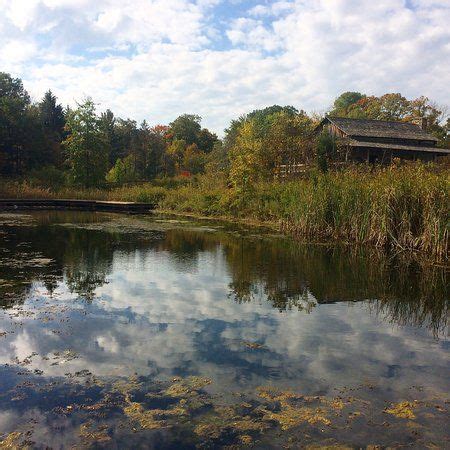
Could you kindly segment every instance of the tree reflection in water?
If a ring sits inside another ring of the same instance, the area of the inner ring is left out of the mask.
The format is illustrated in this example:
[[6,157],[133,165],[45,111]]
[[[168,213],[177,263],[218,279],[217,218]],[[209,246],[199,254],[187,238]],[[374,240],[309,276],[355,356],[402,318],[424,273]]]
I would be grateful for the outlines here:
[[218,264],[224,264],[231,279],[229,297],[239,303],[268,302],[279,311],[294,309],[310,312],[317,304],[370,300],[371,308],[386,320],[402,325],[426,326],[436,334],[445,329],[449,307],[446,272],[443,268],[421,265],[411,258],[387,255],[373,250],[338,246],[301,245],[284,238],[252,234],[248,232],[209,231],[179,227],[170,227],[166,230],[151,234],[137,226],[128,229],[118,226],[103,226],[113,220],[110,216],[78,213],[47,212],[33,215],[34,224],[16,222],[3,224],[3,237],[0,249],[0,306],[6,308],[26,297],[34,281],[42,281],[51,294],[59,282],[64,281],[71,292],[89,302],[94,298],[97,287],[102,286],[113,269],[115,255],[141,256],[147,252],[164,252],[176,270],[182,272],[195,271],[199,263],[199,255],[207,253]]

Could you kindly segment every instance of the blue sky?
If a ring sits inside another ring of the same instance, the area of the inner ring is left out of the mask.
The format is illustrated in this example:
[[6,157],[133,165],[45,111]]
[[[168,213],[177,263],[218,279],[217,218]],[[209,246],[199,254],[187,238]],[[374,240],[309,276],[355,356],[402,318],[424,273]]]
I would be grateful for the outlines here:
[[444,0],[289,0],[95,0],[0,0],[0,69],[22,78],[33,97],[38,100],[49,87],[56,93],[62,103],[73,105],[85,95],[91,95],[102,110],[110,108],[119,115],[155,123],[166,123],[183,113],[199,113],[204,119],[204,124],[221,134],[231,119],[253,109],[273,104],[290,104],[310,112],[323,113],[341,91],[352,90],[378,95],[388,92],[400,92],[410,98],[425,95],[444,106],[450,104],[450,1]]

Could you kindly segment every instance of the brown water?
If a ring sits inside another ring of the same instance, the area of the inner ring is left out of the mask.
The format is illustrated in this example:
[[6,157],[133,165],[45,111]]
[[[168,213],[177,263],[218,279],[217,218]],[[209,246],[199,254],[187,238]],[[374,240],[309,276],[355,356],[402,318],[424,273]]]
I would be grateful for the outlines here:
[[226,448],[297,448],[342,445],[353,448],[371,445],[445,448],[450,446],[448,431],[449,402],[448,280],[444,268],[422,267],[404,256],[381,255],[370,250],[295,244],[292,240],[264,232],[203,222],[177,221],[162,217],[64,212],[42,212],[27,214],[0,213],[0,438],[4,446],[40,448]]

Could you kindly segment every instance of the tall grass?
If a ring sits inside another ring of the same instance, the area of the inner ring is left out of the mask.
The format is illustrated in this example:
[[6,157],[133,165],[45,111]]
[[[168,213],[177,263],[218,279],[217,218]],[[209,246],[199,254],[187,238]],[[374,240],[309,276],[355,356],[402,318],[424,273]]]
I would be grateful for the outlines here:
[[386,248],[424,252],[436,260],[448,259],[450,203],[450,180],[448,171],[436,172],[420,164],[394,168],[380,169],[374,172],[358,169],[312,176],[307,179],[285,182],[261,183],[245,194],[219,186],[206,188],[202,183],[168,191],[159,204],[163,209],[213,216],[229,216],[276,223],[281,230],[301,238],[316,240],[333,240],[373,245]]
[[286,182],[262,183],[245,192],[239,192],[226,186],[226,181],[217,177],[205,176],[192,182],[172,183],[156,186],[150,183],[107,190],[86,190],[62,189],[57,192],[33,187],[23,183],[4,183],[0,185],[0,197],[21,198],[76,198],[147,202],[156,203],[160,209],[213,217],[224,216],[270,222],[277,225],[280,230],[298,237],[313,240],[328,240],[352,242],[394,249],[418,251],[440,261],[448,260],[450,201],[450,179],[448,170],[435,171],[432,167],[419,164],[379,169],[373,172],[362,168],[324,174],[313,174],[309,178]]

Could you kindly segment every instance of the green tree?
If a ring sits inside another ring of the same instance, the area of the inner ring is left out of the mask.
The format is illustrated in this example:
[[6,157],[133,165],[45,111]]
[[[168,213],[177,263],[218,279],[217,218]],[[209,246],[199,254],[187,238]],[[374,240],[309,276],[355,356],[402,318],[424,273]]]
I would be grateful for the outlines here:
[[239,134],[239,130],[242,125],[249,120],[253,121],[255,128],[255,133],[258,133],[260,137],[264,137],[270,127],[272,121],[276,114],[283,113],[290,116],[294,116],[299,113],[297,109],[292,106],[286,106],[272,105],[272,106],[257,110],[255,110],[248,114],[240,116],[237,120],[232,120],[230,127],[225,130],[224,146],[228,150],[233,147]]
[[7,73],[0,72],[0,172],[4,175],[18,175],[24,170],[26,157],[26,136],[28,121],[27,113],[31,103],[30,98],[27,92],[24,88],[21,80],[17,78],[13,78]]
[[200,132],[197,138],[197,145],[200,150],[205,153],[208,153],[212,151],[216,142],[218,141],[218,138],[216,134],[212,133],[207,129],[203,128]]
[[121,150],[118,137],[116,130],[117,122],[114,113],[108,109],[100,115],[100,128],[104,133],[106,137],[108,147],[109,159],[109,164],[113,165],[118,158]]
[[136,180],[135,166],[132,155],[130,155],[123,159],[123,160],[119,158],[114,165],[106,175],[106,181],[110,183],[123,184],[132,182]]
[[151,179],[162,173],[168,175],[174,173],[174,166],[167,161],[164,160],[164,155],[166,155],[166,150],[168,146],[168,142],[167,135],[169,131],[169,126],[157,125],[150,129],[148,137],[149,141],[148,158],[146,173],[146,176]]
[[206,173],[214,175],[214,174],[221,175],[228,175],[230,167],[230,163],[229,159],[228,154],[225,147],[222,142],[223,141],[218,140],[214,145],[213,150],[206,156],[206,160],[205,169]]
[[101,127],[101,122],[99,118],[96,114],[96,108],[92,99],[88,98],[82,103],[77,105],[76,109],[70,112],[67,118],[67,122],[66,127],[69,134],[64,144],[67,154],[67,160],[70,170],[71,179],[74,183],[87,187],[99,186],[104,182],[109,160],[107,136]]
[[333,138],[327,130],[323,130],[319,135],[317,139],[316,149],[317,163],[319,170],[324,173],[328,171],[328,164],[330,159],[335,156],[336,152],[336,144]]
[[201,117],[197,115],[187,114],[186,114],[180,116],[169,124],[174,140],[183,140],[188,146],[194,143],[198,144],[198,139],[201,132]]
[[63,162],[61,143],[64,137],[65,119],[63,108],[57,101],[56,97],[49,89],[45,94],[42,100],[38,105],[40,118],[45,137],[46,155],[46,159],[49,164],[53,164],[57,166],[61,166]]

